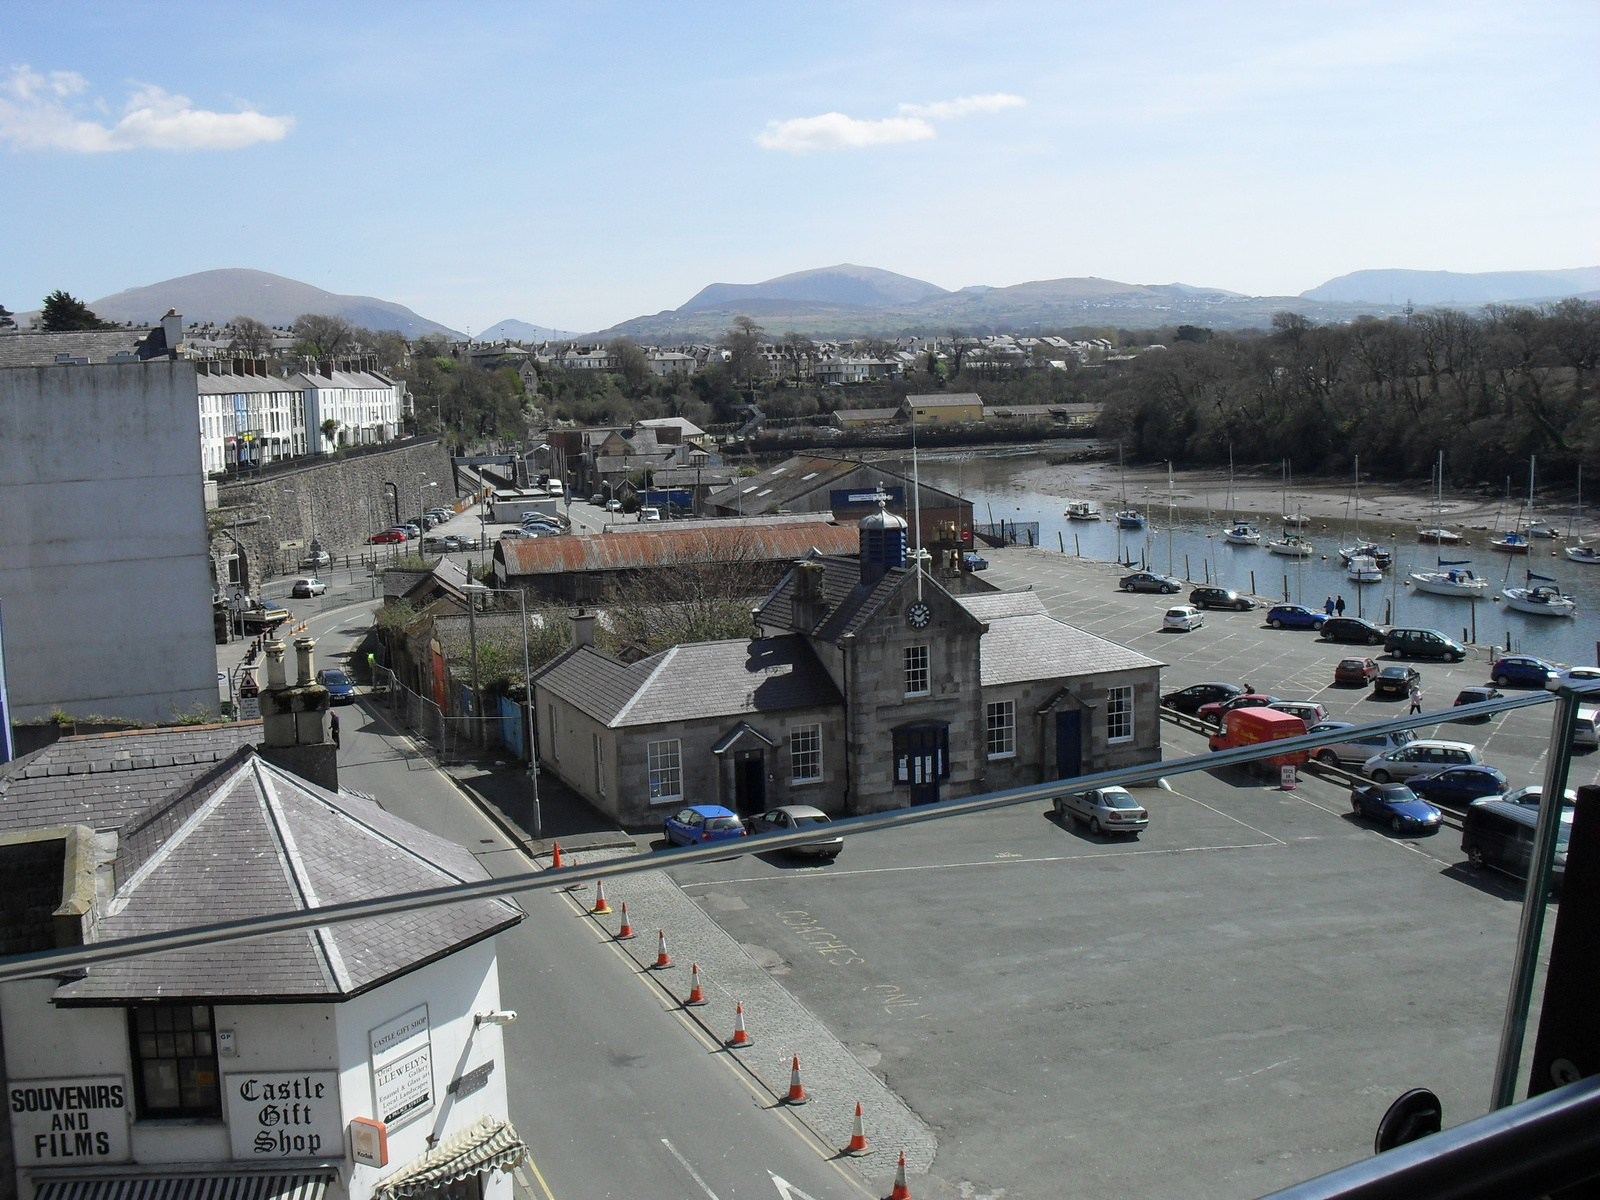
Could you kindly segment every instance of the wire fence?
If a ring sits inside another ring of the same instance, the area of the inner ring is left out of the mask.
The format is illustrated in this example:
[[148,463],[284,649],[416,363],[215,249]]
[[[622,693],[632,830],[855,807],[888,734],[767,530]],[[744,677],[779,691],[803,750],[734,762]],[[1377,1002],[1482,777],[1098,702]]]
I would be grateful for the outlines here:
[[479,719],[472,716],[446,714],[435,700],[408,688],[390,668],[374,664],[372,668],[372,687],[370,698],[391,713],[399,725],[431,746],[442,763],[460,763],[469,756]]

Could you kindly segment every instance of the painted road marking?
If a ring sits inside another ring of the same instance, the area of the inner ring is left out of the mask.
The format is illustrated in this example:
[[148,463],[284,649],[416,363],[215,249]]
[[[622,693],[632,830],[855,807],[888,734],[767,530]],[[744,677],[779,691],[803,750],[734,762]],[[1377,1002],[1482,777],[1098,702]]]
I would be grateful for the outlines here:
[[811,1196],[769,1170],[769,1175],[778,1191],[781,1200],[815,1200]]
[[716,1194],[706,1183],[685,1158],[672,1144],[667,1138],[660,1138],[661,1142],[684,1169],[710,1200],[719,1200]]

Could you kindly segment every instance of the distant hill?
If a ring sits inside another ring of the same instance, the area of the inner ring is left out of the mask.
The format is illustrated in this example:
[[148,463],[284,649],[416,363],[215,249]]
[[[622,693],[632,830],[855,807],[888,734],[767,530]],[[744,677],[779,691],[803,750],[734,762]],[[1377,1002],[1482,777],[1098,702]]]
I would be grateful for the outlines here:
[[1432,305],[1450,304],[1469,305],[1502,302],[1546,300],[1575,296],[1600,289],[1600,267],[1577,269],[1475,273],[1404,270],[1364,270],[1341,276],[1301,294],[1304,299],[1338,302]]
[[474,335],[474,340],[483,342],[504,341],[539,342],[565,340],[579,336],[577,332],[560,330],[513,319],[505,319]]
[[909,305],[949,293],[936,285],[880,269],[840,263],[832,267],[801,271],[754,284],[714,283],[701,290],[678,310],[684,312],[706,308],[721,308],[757,300],[798,301],[871,308]]
[[342,316],[353,324],[375,330],[396,330],[410,339],[428,333],[444,333],[456,337],[463,336],[437,322],[422,317],[402,305],[372,297],[335,294],[299,281],[253,269],[234,268],[205,271],[127,290],[92,302],[89,307],[104,320],[155,323],[168,309],[175,309],[188,321],[213,322],[219,325],[238,315],[250,316],[274,326],[288,326],[300,314],[311,313]]

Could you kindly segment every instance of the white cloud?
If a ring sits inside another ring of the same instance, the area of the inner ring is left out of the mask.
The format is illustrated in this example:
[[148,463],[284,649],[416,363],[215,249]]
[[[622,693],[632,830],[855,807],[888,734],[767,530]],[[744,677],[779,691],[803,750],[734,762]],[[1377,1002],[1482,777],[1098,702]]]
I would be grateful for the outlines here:
[[803,153],[814,150],[862,147],[929,140],[936,136],[936,129],[918,117],[885,118],[880,120],[861,120],[836,111],[817,116],[770,122],[756,140],[764,148],[791,153]]
[[189,98],[152,85],[140,86],[129,96],[120,119],[110,125],[80,118],[67,100],[88,90],[88,81],[75,72],[40,73],[25,65],[12,68],[10,77],[0,82],[0,142],[16,150],[55,150],[76,153],[97,153],[136,149],[191,150],[228,150],[282,139],[293,126],[293,118],[270,116],[248,109],[229,114],[194,108]]
[[1023,97],[1004,93],[960,97],[951,101],[943,101],[922,105],[901,103],[898,111],[904,116],[941,120],[955,119],[976,113],[993,113],[1012,108],[1024,107],[1028,103]]

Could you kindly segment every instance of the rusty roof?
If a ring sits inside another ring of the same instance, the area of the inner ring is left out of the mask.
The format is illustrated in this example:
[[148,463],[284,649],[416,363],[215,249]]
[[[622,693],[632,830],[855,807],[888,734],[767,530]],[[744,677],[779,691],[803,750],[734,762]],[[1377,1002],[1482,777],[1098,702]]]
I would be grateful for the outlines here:
[[575,535],[499,542],[494,556],[505,564],[506,576],[642,569],[703,562],[769,562],[802,558],[813,549],[826,555],[854,554],[859,551],[859,534],[854,525],[836,525],[825,519],[808,522],[739,525],[702,529],[667,523],[645,530],[595,535]]

